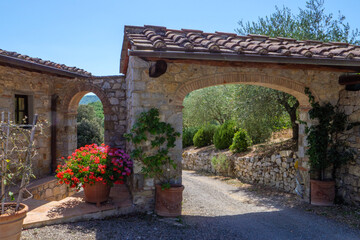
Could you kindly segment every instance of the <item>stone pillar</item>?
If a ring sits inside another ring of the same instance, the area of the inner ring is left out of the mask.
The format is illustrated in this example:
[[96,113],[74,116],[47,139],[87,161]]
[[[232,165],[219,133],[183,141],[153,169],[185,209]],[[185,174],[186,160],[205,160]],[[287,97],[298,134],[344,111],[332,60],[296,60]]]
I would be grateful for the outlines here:
[[[145,90],[146,83],[142,78],[142,73],[149,69],[149,64],[135,57],[130,57],[128,71],[126,75],[126,82],[127,124],[127,132],[129,132],[136,120],[138,115],[143,111],[151,108],[151,104],[154,99],[147,103],[143,101],[142,97],[146,97],[145,93],[142,92]],[[130,189],[133,200],[133,204],[140,210],[149,210],[153,208],[154,204],[154,183],[153,179],[145,179],[141,172],[141,163],[134,161],[133,173],[129,181],[130,185]],[[131,152],[133,148],[132,144],[127,142],[126,148],[127,152]],[[153,94],[149,93],[147,99]]]
[[[307,145],[308,145],[306,137],[305,130],[306,125],[304,124],[299,124],[299,129],[298,150],[299,164],[298,164],[301,177],[302,177],[304,189],[304,201],[309,202],[310,202],[310,174],[309,169],[310,171],[309,159],[307,155],[306,157],[306,153]],[[306,123],[310,124],[310,121],[309,117],[308,112],[311,108],[307,106],[300,106],[299,109],[299,118],[301,122],[306,122]]]
[[77,113],[69,112],[70,113],[66,113],[64,117],[64,122],[65,136],[66,138],[64,142],[64,147],[65,153],[64,151],[64,156],[69,156],[76,150],[77,146]]
[[[171,124],[177,132],[182,132],[182,106],[171,105],[172,101],[168,99],[166,91],[162,91],[161,88],[153,87],[154,82],[160,85],[164,83],[159,79],[154,79],[149,77],[148,74],[150,64],[136,57],[130,57],[128,71],[126,77],[127,95],[127,132],[129,132],[141,112],[155,108],[159,109],[160,116],[160,120]],[[145,210],[153,209],[154,201],[154,194],[155,190],[154,185],[154,179],[146,179],[141,173],[141,164],[138,162],[134,162],[134,172],[130,181],[130,187],[134,203],[138,209]],[[176,142],[176,147],[171,150],[170,155],[174,161],[178,164],[177,172],[178,177],[172,181],[175,183],[181,183],[181,171],[182,143],[181,138],[178,138]],[[126,151],[130,152],[133,148],[132,144],[127,143]]]

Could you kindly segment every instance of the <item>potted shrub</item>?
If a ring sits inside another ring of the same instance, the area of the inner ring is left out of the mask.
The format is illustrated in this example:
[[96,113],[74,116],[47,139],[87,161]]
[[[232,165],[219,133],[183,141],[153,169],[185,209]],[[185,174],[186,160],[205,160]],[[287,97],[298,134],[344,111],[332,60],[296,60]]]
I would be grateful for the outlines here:
[[[309,118],[315,122],[310,126],[306,126],[305,132],[307,135],[308,147],[307,152],[311,169],[311,204],[316,205],[329,206],[333,205],[335,196],[335,180],[336,170],[342,165],[349,161],[354,159],[355,156],[353,151],[342,137],[345,131],[350,129],[359,123],[349,123],[347,115],[336,106],[334,106],[329,103],[321,105],[316,101],[307,87],[304,92],[308,95],[312,108],[309,112]],[[331,172],[331,174],[326,174]]]
[[176,138],[180,136],[169,123],[161,122],[159,118],[159,113],[158,109],[153,108],[148,111],[141,113],[129,134],[124,134],[127,140],[134,144],[134,148],[130,156],[135,160],[139,161],[142,165],[142,173],[149,178],[155,178],[158,184],[155,185],[156,196],[155,211],[158,215],[168,217],[175,217],[181,215],[181,211],[182,193],[184,189],[184,185],[173,184],[173,180],[176,179],[177,175],[176,171],[177,165],[169,156],[169,150],[175,146]]
[[[28,206],[21,202],[28,199],[23,199],[23,193],[30,180],[30,177],[33,176],[32,171],[31,160],[36,154],[36,148],[33,147],[36,129],[42,129],[44,123],[37,123],[37,115],[34,116],[34,120],[32,125],[22,126],[14,124],[10,119],[10,113],[8,113],[6,118],[4,112],[1,114],[0,131],[0,176],[1,184],[0,198],[1,202],[0,209],[0,239],[20,239],[23,222],[28,210]],[[18,194],[16,202],[12,202]],[[38,134],[42,134],[41,130]],[[31,193],[29,198],[32,197]]]
[[131,174],[132,162],[129,158],[129,155],[122,150],[115,148],[111,148],[103,144],[99,146],[95,144],[90,144],[75,150],[65,163],[64,165],[59,165],[56,171],[56,176],[59,180],[60,185],[64,183],[70,186],[70,188],[76,188],[77,190],[84,189],[85,198],[85,202],[96,203],[99,207],[101,202],[107,201],[109,197],[110,189],[114,184],[123,184],[128,176]]

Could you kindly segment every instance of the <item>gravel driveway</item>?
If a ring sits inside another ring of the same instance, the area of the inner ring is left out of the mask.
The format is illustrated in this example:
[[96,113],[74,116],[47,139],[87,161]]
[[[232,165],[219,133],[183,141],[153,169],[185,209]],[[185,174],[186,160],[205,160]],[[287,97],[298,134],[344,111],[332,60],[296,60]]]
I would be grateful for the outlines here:
[[360,239],[360,232],[321,216],[319,216],[296,209],[284,207],[277,201],[268,201],[254,200],[254,195],[240,190],[236,187],[206,176],[202,176],[190,171],[183,171],[184,194],[183,215],[179,220],[169,219],[162,219],[150,214],[127,216],[105,220],[100,220],[51,226],[35,229],[26,230],[22,232],[22,239],[49,239],[53,240],[62,239],[228,239],[253,239],[257,240],[276,239],[321,239],[328,240],[337,239],[341,240],[352,239]]

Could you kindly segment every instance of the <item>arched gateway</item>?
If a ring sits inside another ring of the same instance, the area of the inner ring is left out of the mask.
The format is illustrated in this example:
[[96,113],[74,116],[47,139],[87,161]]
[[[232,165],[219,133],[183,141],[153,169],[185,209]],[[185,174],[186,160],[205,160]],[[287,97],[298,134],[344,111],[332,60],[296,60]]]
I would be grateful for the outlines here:
[[[263,86],[279,90],[295,96],[300,103],[299,114],[300,121],[309,122],[308,116],[309,104],[304,92],[305,87],[309,88],[320,103],[329,102],[337,104],[349,115],[351,121],[360,121],[360,75],[350,75],[360,71],[360,47],[344,43],[323,43],[316,41],[298,41],[287,38],[273,38],[257,35],[240,36],[230,33],[206,33],[196,30],[173,30],[155,26],[134,27],[126,25],[120,65],[120,72],[125,75],[96,77],[83,70],[6,51],[0,51],[0,110],[16,113],[15,99],[20,95],[26,100],[28,113],[37,112],[41,118],[50,120],[50,125],[46,130],[47,134],[41,137],[38,142],[39,153],[33,160],[37,176],[44,176],[56,168],[57,161],[61,157],[70,154],[76,147],[76,114],[78,102],[86,92],[94,92],[101,100],[104,107],[105,119],[105,143],[131,151],[131,145],[126,144],[123,134],[131,129],[139,113],[154,107],[159,109],[161,120],[171,123],[180,133],[182,129],[182,103],[185,96],[196,89],[225,84],[247,84]],[[360,204],[360,158],[343,166],[337,177],[338,192],[346,202]],[[134,171],[129,182],[133,203],[138,210],[152,208],[154,201],[154,180],[145,178],[141,173],[141,166],[135,162]],[[299,125],[298,155],[305,188],[305,201],[309,196],[309,167],[306,155],[306,142],[303,125]],[[348,144],[357,151],[360,147],[359,127],[355,127],[344,136]],[[181,166],[182,154],[182,139],[178,139],[170,156]],[[181,176],[173,181],[181,182]]]
[[[178,132],[182,132],[182,102],[185,96],[192,91],[206,87],[224,84],[247,84],[263,86],[279,90],[290,94],[296,97],[300,104],[299,110],[300,120],[308,122],[309,103],[304,93],[305,86],[310,89],[318,101],[325,102],[337,103],[340,95],[340,102],[345,107],[349,104],[349,100],[356,98],[360,94],[349,94],[339,82],[339,76],[347,72],[356,72],[360,70],[360,47],[339,43],[321,43],[317,41],[298,41],[287,38],[271,38],[259,35],[238,36],[231,33],[205,33],[201,31],[184,29],[180,30],[173,30],[155,26],[146,26],[142,27],[126,26],[121,59],[120,70],[126,77],[127,130],[131,128],[138,114],[143,111],[155,107],[160,110],[161,119],[172,124]],[[133,202],[140,207],[145,208],[151,207],[154,197],[153,192],[154,182],[144,179],[140,172],[141,168],[135,165],[131,183]],[[305,184],[305,200],[309,199],[309,169],[308,160],[305,154],[306,142],[304,134],[304,125],[299,126],[299,138],[298,155]],[[181,165],[182,144],[179,138],[175,148],[171,153],[172,157]],[[350,199],[351,186],[343,186],[344,191]],[[182,182],[180,177],[174,181]],[[360,146],[360,141],[353,146]],[[342,102],[346,98],[348,102]]]

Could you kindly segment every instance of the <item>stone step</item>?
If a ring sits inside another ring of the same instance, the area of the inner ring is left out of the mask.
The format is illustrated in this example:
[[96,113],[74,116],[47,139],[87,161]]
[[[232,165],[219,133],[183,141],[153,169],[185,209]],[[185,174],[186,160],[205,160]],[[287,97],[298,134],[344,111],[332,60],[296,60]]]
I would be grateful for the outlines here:
[[132,203],[129,191],[125,185],[116,185],[111,189],[109,201],[101,204],[101,206],[96,208],[96,204],[88,203],[84,201],[84,192],[79,192],[72,196],[61,200],[48,202],[43,200],[33,200],[25,202],[25,204],[29,205],[29,211],[24,221],[23,229],[40,227],[50,225],[70,222],[83,221],[91,219],[100,219],[112,216],[115,216],[132,213],[135,209]]

